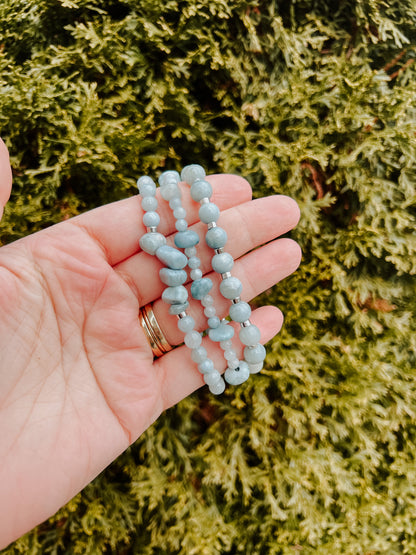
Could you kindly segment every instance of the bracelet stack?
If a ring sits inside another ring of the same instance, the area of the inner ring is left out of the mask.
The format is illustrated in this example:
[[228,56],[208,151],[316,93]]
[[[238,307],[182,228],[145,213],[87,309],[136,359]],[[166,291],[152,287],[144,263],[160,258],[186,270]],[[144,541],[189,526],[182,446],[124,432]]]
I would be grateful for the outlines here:
[[[249,375],[261,371],[266,353],[264,346],[260,343],[260,330],[250,322],[251,309],[249,305],[241,300],[242,285],[240,280],[230,274],[235,260],[225,249],[227,238],[225,230],[217,225],[220,214],[219,207],[211,202],[212,188],[209,182],[205,180],[205,171],[201,166],[194,164],[184,167],[180,175],[175,171],[166,171],[159,178],[160,194],[163,199],[168,202],[176,221],[175,247],[168,246],[165,237],[157,231],[160,220],[157,210],[156,185],[150,177],[143,176],[137,180],[143,212],[143,222],[148,231],[139,240],[140,248],[148,254],[154,255],[166,266],[159,271],[160,280],[167,286],[162,295],[162,299],[170,305],[169,312],[178,318],[177,326],[184,334],[184,343],[191,351],[191,357],[196,364],[212,394],[221,394],[225,389],[225,381],[232,385],[239,385],[248,379]],[[228,318],[240,324],[239,338],[244,347],[244,360],[239,360],[231,341],[234,335],[234,329],[227,319],[220,319],[217,315],[211,291],[213,287],[212,279],[202,276],[197,248],[200,239],[196,231],[188,229],[185,210],[182,205],[181,191],[178,185],[181,180],[190,185],[190,193],[193,200],[200,203],[199,216],[202,222],[207,224],[206,243],[214,252],[211,263],[213,270],[221,275],[220,293],[231,302]],[[206,333],[210,340],[219,344],[227,362],[227,368],[223,378],[208,355],[207,351],[202,345],[202,334],[195,329],[195,320],[187,312],[189,306],[188,291],[184,285],[188,280],[187,266],[192,281],[190,291],[192,297],[200,302],[207,320]]]

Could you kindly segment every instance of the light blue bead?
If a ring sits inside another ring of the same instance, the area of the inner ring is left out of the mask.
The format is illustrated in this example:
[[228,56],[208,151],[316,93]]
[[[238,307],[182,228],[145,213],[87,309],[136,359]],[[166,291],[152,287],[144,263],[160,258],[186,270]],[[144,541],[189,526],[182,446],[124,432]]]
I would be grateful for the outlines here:
[[232,305],[229,310],[229,315],[233,321],[241,323],[246,321],[250,319],[251,313],[251,308],[249,304],[242,301]]
[[220,319],[216,316],[215,316],[208,319],[207,322],[209,328],[214,329],[219,327],[221,322],[220,323]]
[[212,372],[214,369],[214,364],[212,360],[207,358],[205,360],[198,364],[198,369],[200,372],[205,374],[206,373]]
[[177,219],[185,219],[187,214],[186,210],[182,206],[178,206],[180,207],[175,208],[173,212],[174,217]]
[[227,234],[223,228],[219,227],[215,227],[208,230],[205,237],[208,246],[213,249],[224,247],[227,241]]
[[213,256],[211,263],[213,270],[220,274],[230,272],[234,264],[234,260],[231,254],[224,252],[225,253],[220,253]]
[[162,268],[159,272],[160,280],[165,284],[169,286],[177,286],[181,285],[185,283],[187,279],[187,275],[186,271],[182,270],[174,270],[167,268]]
[[169,201],[169,205],[172,210],[174,210],[182,206],[182,201],[180,197],[174,197]]
[[184,181],[190,185],[197,179],[204,179],[206,174],[204,168],[201,166],[196,164],[192,164],[184,167],[181,172],[181,180]]
[[175,228],[176,228],[178,232],[186,231],[188,227],[188,224],[186,220],[184,219],[178,219],[175,223]]
[[223,379],[219,380],[219,381],[212,385],[209,385],[209,391],[212,393],[210,394],[218,395],[222,394],[225,390],[225,383]]
[[156,254],[157,258],[166,265],[169,269],[183,269],[187,264],[188,260],[186,256],[180,251],[173,247],[165,245],[157,249]]
[[200,301],[203,297],[209,293],[213,286],[212,280],[208,278],[204,278],[197,280],[193,281],[191,288],[191,294],[193,298]]
[[211,222],[215,222],[219,219],[220,211],[217,205],[213,203],[208,203],[202,205],[199,210],[199,217],[201,221],[207,224]]
[[143,224],[148,227],[156,227],[159,225],[160,221],[160,217],[158,213],[153,211],[147,211],[143,216]]
[[263,362],[266,356],[266,350],[263,345],[259,343],[257,345],[250,347],[245,347],[244,352],[244,357],[245,361],[249,364],[254,364],[258,363]]
[[260,331],[258,327],[254,325],[251,325],[246,327],[242,327],[239,332],[239,336],[240,340],[244,345],[251,346],[255,346],[260,340],[260,335],[261,337]]
[[255,363],[251,364],[251,363],[247,366],[249,366],[250,374],[254,374],[259,372],[262,370],[263,366],[263,362],[258,362],[260,363]]
[[214,385],[222,380],[221,374],[216,370],[211,371],[211,372],[204,374],[204,380],[207,385]]
[[160,233],[156,232],[148,232],[141,237],[139,241],[139,245],[143,251],[149,254],[155,255],[158,249],[166,245],[166,240],[165,236]]
[[163,172],[159,177],[158,182],[160,186],[163,186],[165,183],[170,182],[176,182],[176,183],[180,181],[180,175],[177,171],[171,170],[170,170]]
[[169,201],[174,198],[180,197],[181,193],[179,188],[177,184],[174,182],[166,182],[166,184],[160,187],[160,193],[163,199]]
[[189,303],[187,300],[185,303],[172,305],[169,308],[169,313],[172,315],[177,315],[182,313],[186,311],[189,307]]
[[[137,186],[139,190],[140,194],[144,194],[141,192],[145,190],[148,191],[152,190],[153,192],[152,197],[156,192],[156,186],[153,180],[148,176],[141,176],[137,181]],[[142,196],[150,196],[146,194]]]
[[193,330],[186,333],[184,339],[185,344],[188,348],[193,349],[200,346],[202,341],[202,337],[200,333],[195,330]]
[[198,364],[202,363],[205,359],[207,359],[208,354],[206,349],[201,346],[196,348],[191,351],[191,357],[194,362]]
[[154,197],[156,193],[156,188],[154,184],[145,184],[140,186],[140,195],[143,197]]
[[186,302],[188,298],[188,291],[184,286],[180,285],[181,286],[176,286],[172,287],[168,286],[162,293],[162,300],[171,305],[176,304],[182,304]]
[[199,268],[201,264],[201,259],[195,256],[193,256],[188,259],[188,265],[192,270],[195,269]]
[[232,369],[228,368],[227,369],[224,375],[226,382],[232,385],[240,385],[248,379],[250,375],[250,371],[248,365],[244,361],[240,361],[239,365],[236,369]]
[[242,282],[237,278],[232,276],[225,279],[220,283],[220,291],[223,296],[228,299],[234,299],[240,296],[242,289]]
[[183,332],[185,333],[190,331],[194,329],[195,325],[195,319],[188,315],[178,320],[177,325],[178,329]]
[[154,211],[156,210],[158,206],[158,202],[156,198],[151,196],[147,196],[149,197],[144,197],[141,202],[141,206],[144,211]]
[[195,231],[191,230],[184,231],[180,231],[175,234],[174,241],[175,245],[179,248],[183,249],[197,245],[199,242],[199,236]]
[[190,192],[192,199],[197,202],[201,201],[204,198],[210,198],[212,195],[212,187],[210,183],[204,180],[197,180],[192,184]]
[[217,328],[209,329],[208,334],[210,339],[215,342],[219,342],[224,341],[230,339],[234,336],[234,328],[227,324],[221,323]]

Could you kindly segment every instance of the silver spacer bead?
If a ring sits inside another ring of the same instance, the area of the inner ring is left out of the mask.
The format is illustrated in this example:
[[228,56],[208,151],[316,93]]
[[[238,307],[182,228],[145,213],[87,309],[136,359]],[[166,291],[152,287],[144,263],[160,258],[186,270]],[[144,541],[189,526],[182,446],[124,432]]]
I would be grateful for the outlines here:
[[183,313],[180,313],[177,315],[178,319],[181,319],[187,316],[187,313],[185,312],[181,312]]
[[214,250],[216,254],[220,254],[225,252],[224,249],[224,247],[219,247],[221,248],[215,249]]
[[157,232],[157,227],[153,226],[149,227],[147,227],[147,231],[150,232]]
[[207,228],[210,229],[217,227],[217,226],[216,222],[211,222],[207,224]]
[[248,321],[245,321],[240,324],[242,328],[243,327],[248,327],[252,325],[250,321],[251,320],[246,320]]
[[210,203],[210,199],[207,197],[205,197],[201,199],[200,202],[201,205],[205,204],[209,204]]
[[221,276],[222,280],[224,280],[233,276],[232,275],[230,272],[224,272],[226,273],[222,273]]
[[233,299],[232,298],[232,303],[235,304],[239,303],[240,301],[241,303],[241,297],[237,297]]

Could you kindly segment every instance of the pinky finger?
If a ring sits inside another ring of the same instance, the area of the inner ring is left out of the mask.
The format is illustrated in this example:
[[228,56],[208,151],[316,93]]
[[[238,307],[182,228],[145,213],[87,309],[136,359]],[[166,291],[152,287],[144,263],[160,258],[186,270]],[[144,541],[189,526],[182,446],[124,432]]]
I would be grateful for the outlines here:
[[[192,362],[190,349],[183,345],[161,357],[155,363],[155,371],[159,373],[161,384],[161,389],[164,407],[166,409],[176,404],[193,392],[204,385],[203,375],[198,371],[196,363]],[[261,343],[266,343],[279,332],[283,323],[283,314],[279,309],[273,306],[264,306],[253,311],[249,321],[259,327],[261,334]],[[207,350],[217,369],[222,373],[226,370],[226,362],[223,355],[223,351],[218,344],[210,341],[206,336],[203,340],[203,345]],[[243,345],[235,338],[239,335],[235,333],[233,346],[239,357],[243,358]]]

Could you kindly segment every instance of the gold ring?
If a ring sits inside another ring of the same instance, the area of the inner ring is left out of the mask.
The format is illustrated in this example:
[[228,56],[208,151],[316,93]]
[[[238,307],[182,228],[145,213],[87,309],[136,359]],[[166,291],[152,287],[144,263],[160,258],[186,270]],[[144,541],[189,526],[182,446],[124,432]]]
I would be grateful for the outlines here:
[[140,323],[150,344],[154,358],[160,357],[164,354],[172,350],[173,348],[166,339],[158,323],[152,309],[152,304],[150,303],[140,308],[139,315]]

